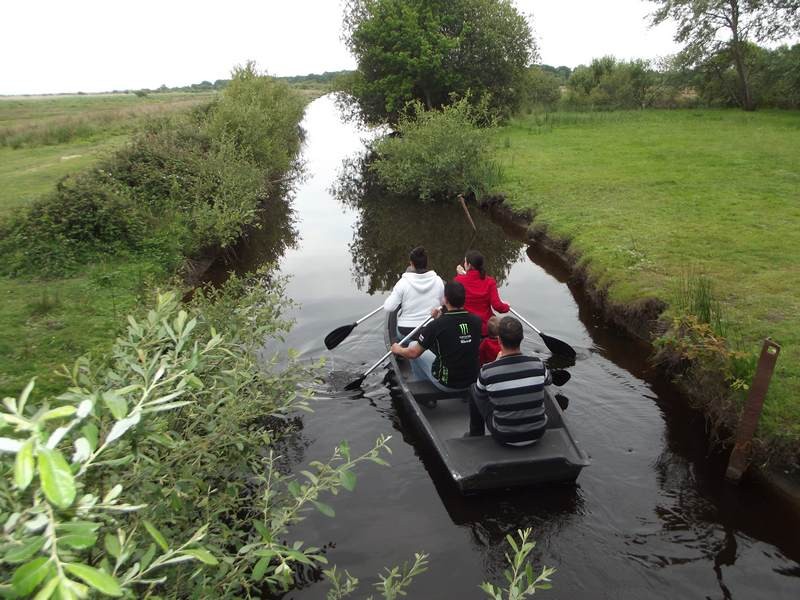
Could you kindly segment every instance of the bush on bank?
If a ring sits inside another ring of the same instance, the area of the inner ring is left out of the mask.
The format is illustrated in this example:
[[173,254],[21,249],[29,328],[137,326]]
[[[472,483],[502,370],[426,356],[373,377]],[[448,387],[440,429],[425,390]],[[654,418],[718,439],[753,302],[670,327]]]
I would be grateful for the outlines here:
[[399,121],[396,136],[382,138],[375,145],[376,158],[370,168],[376,172],[382,184],[394,193],[417,196],[424,201],[470,193],[480,196],[485,195],[499,178],[499,171],[495,162],[490,159],[489,131],[495,124],[484,102],[475,107],[470,104],[468,98],[463,98],[436,110],[426,110],[420,102],[410,103]]
[[292,169],[300,142],[299,122],[304,110],[304,100],[286,84],[258,74],[252,62],[234,71],[232,82],[214,103],[185,115],[168,115],[151,121],[131,143],[94,168],[65,179],[51,192],[0,226],[0,249],[5,257],[0,273],[11,275],[30,273],[53,275],[67,273],[99,255],[142,252],[162,255],[168,268],[207,249],[226,247],[239,238],[244,227],[254,223],[260,203],[266,198],[275,180]]

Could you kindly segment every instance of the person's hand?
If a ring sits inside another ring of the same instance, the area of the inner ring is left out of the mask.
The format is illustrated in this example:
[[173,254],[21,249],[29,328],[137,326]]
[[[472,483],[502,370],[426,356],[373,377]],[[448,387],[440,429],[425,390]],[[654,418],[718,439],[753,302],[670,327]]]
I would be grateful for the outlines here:
[[398,343],[393,343],[390,349],[393,354],[401,354],[402,352],[403,347]]
[[441,307],[436,307],[431,310],[431,317],[435,319],[441,316],[442,312],[442,311]]
[[462,275],[466,274],[466,271],[464,267],[460,264],[456,266],[456,272],[460,275]]

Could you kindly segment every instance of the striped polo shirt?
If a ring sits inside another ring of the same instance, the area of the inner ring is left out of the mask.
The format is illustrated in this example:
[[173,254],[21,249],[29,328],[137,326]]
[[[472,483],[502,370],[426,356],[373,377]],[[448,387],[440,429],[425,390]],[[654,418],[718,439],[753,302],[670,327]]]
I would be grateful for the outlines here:
[[492,410],[490,428],[495,438],[504,443],[516,443],[537,440],[542,436],[547,424],[544,402],[544,385],[549,382],[549,375],[543,361],[537,357],[521,355],[511,355],[482,366],[476,385],[479,393],[487,395]]

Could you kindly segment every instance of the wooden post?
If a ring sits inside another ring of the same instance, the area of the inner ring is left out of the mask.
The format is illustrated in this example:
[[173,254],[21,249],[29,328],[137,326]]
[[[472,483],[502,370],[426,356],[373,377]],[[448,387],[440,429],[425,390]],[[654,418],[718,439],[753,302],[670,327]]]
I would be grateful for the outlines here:
[[754,378],[738,426],[735,445],[730,456],[725,477],[730,481],[738,483],[747,468],[752,439],[757,427],[772,374],[781,348],[778,344],[767,338],[764,342]]
[[477,231],[475,224],[467,207],[464,199],[463,195],[459,194],[458,199],[474,231]]

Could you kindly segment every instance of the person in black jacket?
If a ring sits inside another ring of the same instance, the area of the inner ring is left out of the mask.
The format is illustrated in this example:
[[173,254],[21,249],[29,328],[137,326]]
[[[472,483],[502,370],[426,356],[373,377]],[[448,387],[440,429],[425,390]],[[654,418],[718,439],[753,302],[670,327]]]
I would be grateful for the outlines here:
[[478,357],[481,338],[481,319],[463,309],[465,293],[463,285],[457,282],[449,282],[444,287],[444,311],[436,311],[436,318],[420,332],[418,343],[413,343],[406,348],[397,343],[392,344],[391,351],[395,354],[419,363],[423,374],[439,389],[449,392],[457,392],[466,390],[476,381],[479,367]]
[[499,443],[514,445],[528,445],[536,442],[543,434],[547,425],[544,402],[544,388],[550,381],[550,375],[542,360],[537,357],[522,355],[520,348],[523,337],[522,323],[514,317],[506,316],[500,320],[499,330],[500,352],[498,359],[482,366],[477,381],[471,388],[469,397],[470,415],[470,427],[469,436],[483,436],[485,426]]

